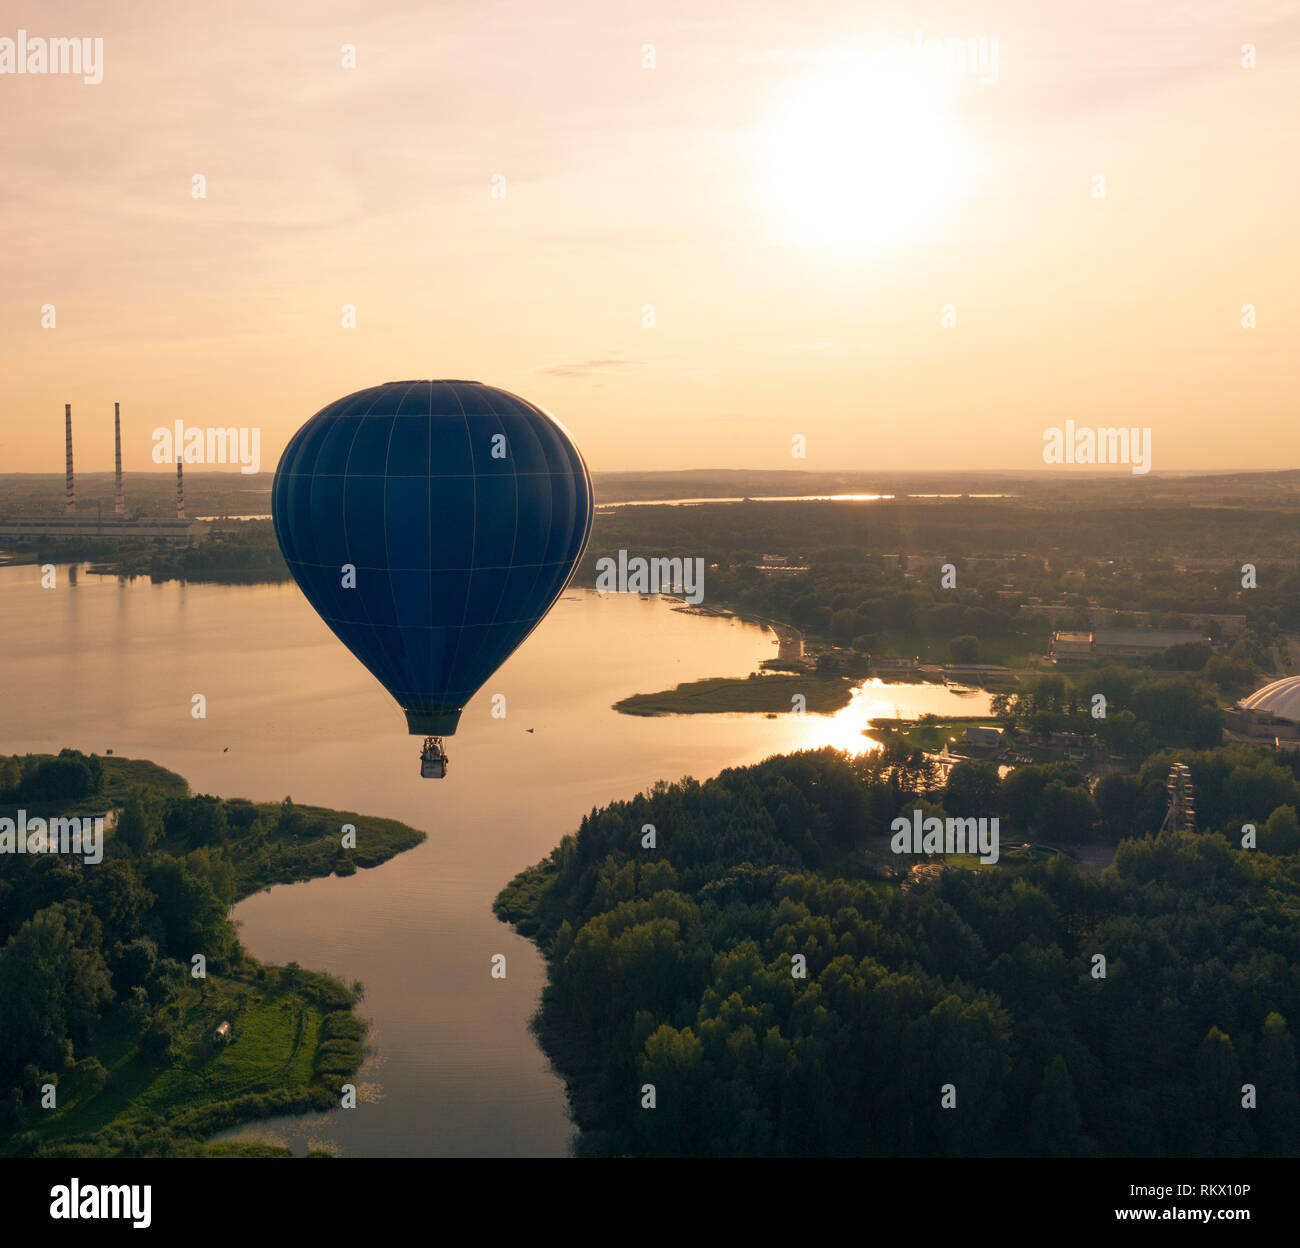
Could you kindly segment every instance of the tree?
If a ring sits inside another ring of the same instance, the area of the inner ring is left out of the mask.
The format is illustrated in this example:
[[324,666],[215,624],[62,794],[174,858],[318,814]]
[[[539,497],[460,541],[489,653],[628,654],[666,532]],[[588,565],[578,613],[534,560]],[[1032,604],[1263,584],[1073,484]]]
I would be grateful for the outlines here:
[[1133,693],[1132,709],[1138,719],[1149,724],[1154,735],[1160,740],[1189,745],[1198,748],[1208,748],[1220,743],[1223,723],[1223,713],[1214,705],[1205,686],[1199,682],[1182,677],[1168,680],[1150,680],[1137,686]]
[[0,801],[12,801],[17,799],[22,778],[22,769],[16,756],[5,756],[0,758]]
[[295,838],[300,836],[306,825],[305,817],[295,806],[291,798],[287,796],[282,802],[275,826],[278,834]]
[[995,1137],[997,1123],[1004,1109],[1006,1080],[1010,1070],[1010,1020],[1001,1007],[987,1000],[965,1001],[951,991],[923,1016],[918,1027],[915,1056],[922,1070],[952,1072],[949,1078],[958,1086],[962,1107],[958,1112],[939,1114],[930,1147],[948,1156],[968,1156],[980,1151],[980,1145]]
[[1226,810],[1234,815],[1241,814],[1271,812],[1282,806],[1290,806],[1294,809],[1300,801],[1300,795],[1295,778],[1289,770],[1270,760],[1253,759],[1233,767],[1224,785],[1223,800]]
[[246,799],[228,799],[225,803],[225,810],[229,826],[240,832],[244,832],[251,828],[259,817],[259,811],[254,803]]
[[1027,833],[1033,824],[1040,800],[1047,783],[1047,771],[1034,765],[1014,768],[1002,781],[1001,796],[1004,814],[1011,827],[1019,834]]
[[27,799],[42,801],[77,801],[89,796],[94,790],[94,781],[91,769],[85,759],[61,756],[55,759],[46,759],[39,763],[24,786],[24,795]]
[[114,961],[114,984],[119,997],[132,1000],[135,989],[147,992],[147,986],[158,972],[158,953],[156,944],[146,937],[139,937],[119,946]]
[[1224,1147],[1223,1135],[1231,1131],[1239,1123],[1242,1112],[1240,1105],[1242,1080],[1239,1061],[1231,1038],[1216,1026],[1212,1026],[1199,1047],[1197,1058],[1198,1107],[1196,1116],[1214,1133],[1206,1140],[1216,1156]]
[[1265,823],[1259,834],[1259,847],[1269,853],[1284,855],[1296,853],[1300,848],[1300,824],[1295,806],[1283,805],[1274,810]]
[[912,747],[904,742],[892,742],[881,751],[883,763],[892,769],[892,778],[898,789],[905,793],[915,794],[927,792],[933,789],[937,770],[935,764],[921,749]]
[[1105,775],[1098,781],[1093,793],[1103,827],[1110,839],[1116,841],[1131,832],[1136,818],[1141,796],[1141,788],[1136,778],[1113,772]]
[[77,1062],[72,1071],[77,1081],[78,1100],[85,1100],[94,1097],[106,1086],[110,1074],[96,1056],[89,1056]]
[[1262,1135],[1272,1155],[1294,1155],[1300,1142],[1300,1098],[1297,1087],[1297,1062],[1294,1042],[1283,1016],[1274,1010],[1265,1020],[1259,1054],[1258,1100]]
[[102,927],[104,944],[113,962],[118,956],[120,948],[142,930],[155,898],[144,884],[130,859],[110,857],[92,871],[85,872],[80,896],[91,906]]
[[118,843],[125,846],[134,854],[141,855],[148,852],[153,842],[153,832],[147,825],[141,804],[134,794],[126,798],[115,825],[114,836]]
[[63,1070],[73,1057],[74,1047],[89,1042],[100,1011],[113,998],[108,969],[100,949],[102,934],[99,922],[84,902],[66,901],[44,908],[21,926],[0,952],[0,999],[6,1008],[0,1014],[0,1072],[12,1076],[26,1062],[47,1070]]
[[1228,656],[1220,655],[1210,659],[1203,669],[1203,677],[1217,685],[1223,694],[1230,698],[1238,696],[1251,688],[1255,680],[1255,669],[1251,663],[1234,659]]
[[234,945],[234,930],[227,917],[227,904],[214,890],[212,883],[186,859],[156,856],[151,863],[147,883],[156,896],[154,912],[162,927],[164,950],[187,964],[194,953],[203,953],[211,964],[221,962]]
[[977,637],[969,635],[963,635],[952,638],[949,643],[949,653],[953,662],[957,664],[974,664],[979,662],[980,656],[980,643]]
[[1059,780],[1053,780],[1045,788],[1036,810],[1035,825],[1041,834],[1070,843],[1086,842],[1092,840],[1099,820],[1099,809],[1086,789],[1067,786]]
[[157,1066],[166,1067],[171,1065],[175,1057],[175,1042],[178,1030],[176,1022],[168,1010],[158,1012],[142,1036],[139,1045],[140,1056],[146,1061]]
[[699,1097],[708,1074],[702,1042],[689,1027],[679,1031],[664,1023],[646,1040],[643,1054],[638,1063],[638,1085],[629,1089],[629,1094],[640,1100],[643,1088],[650,1084],[654,1089],[655,1109],[641,1111],[636,1121],[641,1124],[646,1153],[658,1156],[699,1156],[707,1153],[706,1126],[699,1109]]
[[220,798],[207,795],[198,795],[190,800],[189,835],[189,844],[193,846],[209,846],[219,844],[229,835],[225,807]]
[[830,633],[832,640],[839,644],[846,644],[851,641],[857,630],[857,614],[851,607],[835,611],[831,616]]
[[945,809],[954,816],[963,818],[993,816],[998,808],[1002,783],[996,767],[987,761],[964,761],[953,767],[948,776],[943,803]]
[[1139,722],[1133,712],[1128,710],[1119,710],[1108,714],[1096,722],[1096,735],[1116,755],[1138,755],[1146,752],[1149,745],[1150,735],[1145,725]]
[[1073,1081],[1063,1058],[1058,1054],[1045,1068],[1041,1088],[1030,1107],[1029,1148],[1031,1155],[1045,1157],[1075,1157],[1081,1153],[1081,1120],[1076,1100]]

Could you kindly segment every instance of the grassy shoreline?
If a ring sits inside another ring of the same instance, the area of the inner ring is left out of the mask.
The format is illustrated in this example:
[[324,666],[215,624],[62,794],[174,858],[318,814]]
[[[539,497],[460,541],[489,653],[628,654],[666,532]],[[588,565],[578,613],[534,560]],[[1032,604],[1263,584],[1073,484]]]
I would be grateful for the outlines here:
[[[105,1009],[88,1043],[79,1043],[69,1063],[24,1081],[47,1090],[44,1103],[26,1093],[0,1130],[0,1156],[102,1156],[106,1155],[287,1156],[289,1150],[259,1141],[207,1141],[210,1135],[231,1126],[283,1114],[337,1108],[343,1085],[353,1081],[365,1057],[366,1023],[354,1013],[363,990],[326,974],[262,963],[239,945],[228,913],[239,900],[276,884],[352,873],[386,861],[425,840],[425,833],[395,821],[313,806],[231,799],[220,804],[231,820],[223,836],[197,847],[173,826],[140,853],[117,841],[117,830],[106,828],[102,865],[42,861],[39,867],[71,875],[68,897],[81,887],[97,887],[101,870],[139,870],[142,881],[195,861],[196,869],[223,874],[229,906],[213,922],[229,936],[229,947],[213,952],[204,977],[195,978],[185,960],[189,947],[171,949],[170,985],[162,1006],[122,999]],[[147,761],[104,757],[98,790],[77,802],[25,800],[0,803],[0,817],[24,809],[30,817],[114,809],[146,792],[148,800],[181,804],[219,801],[191,797],[185,778]],[[148,1032],[165,1011],[170,1035],[164,1059],[151,1049]],[[215,1038],[221,1022],[231,1023],[228,1040]],[[345,825],[355,828],[355,844],[343,844]],[[154,927],[139,928],[160,941]]]
[[774,714],[791,711],[794,697],[801,694],[806,700],[804,710],[811,713],[834,713],[849,705],[853,688],[862,680],[839,675],[800,674],[755,674],[745,678],[708,678],[679,684],[674,689],[629,696],[613,704],[613,708],[623,714],[646,716],[686,714],[755,713]]

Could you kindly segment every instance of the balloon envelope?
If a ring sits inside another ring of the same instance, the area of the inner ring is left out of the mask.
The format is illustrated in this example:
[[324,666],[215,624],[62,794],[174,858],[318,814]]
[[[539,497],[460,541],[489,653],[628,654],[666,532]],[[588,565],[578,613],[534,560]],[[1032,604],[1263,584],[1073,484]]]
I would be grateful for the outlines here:
[[540,408],[498,389],[466,381],[389,382],[342,398],[318,412],[289,440],[271,487],[275,533],[290,571],[314,609],[404,708],[412,734],[452,735],[466,703],[541,620],[565,587],[589,537],[593,513],[591,481],[580,453],[563,427]]

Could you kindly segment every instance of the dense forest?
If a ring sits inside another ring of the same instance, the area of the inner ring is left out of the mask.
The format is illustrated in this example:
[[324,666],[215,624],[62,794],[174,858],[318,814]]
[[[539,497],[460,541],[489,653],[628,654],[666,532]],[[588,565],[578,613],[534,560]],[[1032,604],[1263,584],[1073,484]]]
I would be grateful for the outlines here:
[[[1296,759],[1256,746],[1159,756],[1094,799],[1072,767],[1017,768],[1004,782],[988,764],[962,764],[939,789],[921,757],[897,749],[851,758],[829,750],[774,758],[700,783],[689,779],[592,812],[544,863],[520,875],[498,898],[497,912],[536,940],[550,961],[537,1032],[566,1081],[584,1155],[1139,1156],[1295,1155],[1300,1143],[1294,1024],[1300,1016],[1300,870]],[[1007,836],[1040,828],[1056,840],[1117,839],[1114,864],[1096,879],[1060,859],[967,870],[968,861],[900,862],[887,849],[890,819],[917,806],[958,815],[999,813]],[[1158,833],[1169,761],[1189,762],[1203,798],[1202,833]],[[1258,849],[1240,849],[1242,822],[1260,825]]]
[[[0,1154],[148,1155],[213,1152],[201,1139],[224,1125],[274,1113],[338,1105],[340,1084],[360,1066],[364,1025],[351,1011],[359,990],[301,968],[266,966],[249,956],[237,938],[230,907],[247,894],[274,882],[356,872],[418,843],[424,835],[401,824],[283,802],[276,805],[190,794],[182,778],[150,764],[63,750],[59,756],[0,756],[0,815],[10,820],[118,808],[117,824],[106,832],[102,861],[65,853],[8,852],[0,859]],[[214,1044],[210,1032],[224,1018],[233,1020],[235,1038],[226,1050]],[[344,845],[339,829],[348,821],[356,828],[355,845]],[[283,1072],[267,1057],[287,1053]],[[196,977],[194,956],[202,954],[204,975]]]

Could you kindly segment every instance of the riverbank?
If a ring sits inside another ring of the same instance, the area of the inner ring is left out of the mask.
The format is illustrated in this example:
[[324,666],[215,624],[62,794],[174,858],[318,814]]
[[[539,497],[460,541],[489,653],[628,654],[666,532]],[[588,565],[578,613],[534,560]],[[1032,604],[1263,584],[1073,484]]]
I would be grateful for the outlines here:
[[[345,982],[362,981],[372,1054],[358,1073],[359,1111],[274,1118],[231,1130],[289,1144],[298,1157],[320,1144],[347,1156],[566,1156],[572,1131],[561,1085],[527,1028],[544,984],[545,967],[533,946],[501,925],[491,912],[492,897],[521,868],[544,857],[589,809],[665,776],[706,775],[800,746],[831,726],[827,716],[635,717],[609,709],[619,697],[703,676],[743,677],[777,648],[758,629],[732,621],[675,612],[667,601],[571,588],[465,720],[452,745],[453,766],[445,783],[418,779],[418,748],[387,693],[322,624],[295,586],[242,588],[134,582],[82,575],[74,588],[60,567],[59,591],[45,590],[31,568],[0,570],[0,594],[11,604],[4,631],[6,694],[33,713],[0,749],[57,751],[63,743],[157,761],[188,778],[194,792],[305,802],[390,816],[429,833],[425,842],[382,869],[256,892],[234,909],[240,942],[261,961],[327,969]],[[486,956],[421,956],[429,950],[501,952],[508,958],[509,981],[493,980]],[[190,718],[189,692],[208,695],[208,719]],[[500,691],[508,697],[509,717],[492,719],[489,694]]]
[[[185,778],[144,760],[64,754],[0,757],[0,776],[7,785],[0,816],[55,817],[87,812],[107,814],[101,860],[15,854],[0,861],[6,904],[0,974],[7,1009],[19,1016],[24,992],[41,976],[31,957],[52,939],[62,942],[51,970],[77,963],[77,990],[63,1007],[76,1023],[66,1040],[50,1045],[17,1022],[6,1027],[2,1082],[9,1090],[0,1125],[0,1155],[288,1155],[288,1150],[257,1142],[204,1142],[214,1131],[253,1119],[339,1107],[365,1056],[366,1023],[354,1013],[363,989],[289,963],[284,967],[260,962],[240,946],[229,912],[235,903],[276,883],[355,874],[422,843],[426,834],[402,823],[324,807],[191,796]],[[81,767],[95,775],[91,792],[59,798],[38,790],[56,777],[77,792]]]

